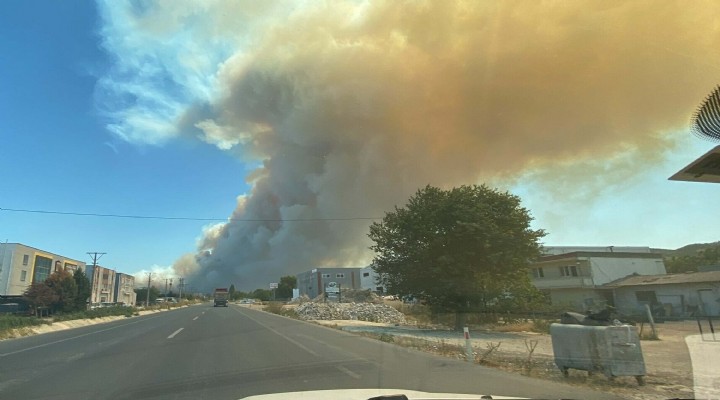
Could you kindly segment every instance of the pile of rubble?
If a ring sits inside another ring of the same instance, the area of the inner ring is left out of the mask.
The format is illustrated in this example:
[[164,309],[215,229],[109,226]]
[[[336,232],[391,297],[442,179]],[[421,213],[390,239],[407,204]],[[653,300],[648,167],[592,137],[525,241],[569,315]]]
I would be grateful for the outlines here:
[[396,324],[406,324],[405,316],[395,309],[387,305],[382,304],[362,303],[327,303],[305,302],[294,308],[299,318],[305,320],[357,320],[373,322]]

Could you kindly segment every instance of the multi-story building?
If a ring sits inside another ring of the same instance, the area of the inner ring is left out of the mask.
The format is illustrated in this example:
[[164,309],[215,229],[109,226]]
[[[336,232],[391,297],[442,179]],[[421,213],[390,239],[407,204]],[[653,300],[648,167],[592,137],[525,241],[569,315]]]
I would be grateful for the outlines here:
[[360,270],[361,288],[365,290],[369,290],[378,294],[386,294],[386,289],[379,281],[379,274],[374,271],[371,266],[367,266]]
[[51,274],[56,271],[65,270],[72,272],[79,268],[85,268],[84,262],[73,259],[18,243],[1,243],[0,248],[0,295],[9,296],[21,296],[32,283],[43,282]]
[[341,289],[360,289],[360,268],[317,268],[296,275],[298,288],[301,295],[306,295],[312,299],[323,293],[328,284],[333,283],[339,285]]
[[86,268],[86,273],[91,285],[90,304],[105,303],[112,303],[116,302],[115,297],[115,289],[116,273],[114,270],[97,265],[88,265]]
[[612,289],[603,285],[632,274],[643,275],[661,275],[666,273],[662,255],[651,251],[650,247],[611,247],[549,247],[545,249],[545,255],[531,266],[531,279],[535,287],[549,295],[552,304],[565,306],[578,311],[584,311],[614,304]]
[[122,273],[117,273],[115,279],[114,294],[115,298],[115,302],[120,303],[129,306],[135,306],[136,302],[136,294],[134,290],[134,276]]

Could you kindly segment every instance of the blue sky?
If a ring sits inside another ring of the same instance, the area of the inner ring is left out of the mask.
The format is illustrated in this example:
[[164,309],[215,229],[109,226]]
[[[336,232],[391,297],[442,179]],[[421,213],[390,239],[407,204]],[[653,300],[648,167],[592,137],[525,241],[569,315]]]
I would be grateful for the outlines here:
[[[0,94],[0,134],[3,144],[0,148],[0,168],[3,172],[2,208],[53,210],[75,212],[226,218],[235,206],[236,196],[244,191],[246,169],[238,160],[205,143],[177,140],[160,147],[129,144],[108,134],[103,117],[98,113],[94,100],[97,79],[109,66],[109,56],[99,47],[98,20],[94,2],[15,1],[0,4],[0,74],[2,80]],[[207,222],[126,220],[0,212],[0,239],[17,242],[87,261],[85,253],[90,251],[107,252],[101,262],[124,272],[132,272],[155,265],[168,266],[182,253],[194,251],[196,239]]]
[[[262,144],[264,130],[271,124],[258,119],[252,106],[232,97],[235,92],[256,94],[272,85],[253,87],[247,71],[273,65],[257,76],[264,79],[280,70],[287,77],[299,69],[281,64],[314,65],[288,45],[282,54],[277,45],[287,31],[260,36],[265,6],[247,7],[232,3],[144,3],[147,7],[124,6],[122,2],[94,2],[8,1],[0,2],[0,169],[3,175],[0,208],[50,210],[72,212],[226,219],[238,206],[237,197],[251,191],[246,176],[264,160],[276,160],[265,168],[279,200],[279,215],[327,216],[281,200],[298,197],[280,193],[299,180],[283,180],[295,167],[277,165],[288,149],[305,148],[299,136],[282,136],[295,127],[271,126],[285,142],[282,152],[270,150]],[[614,136],[619,143],[602,142],[588,132],[587,140],[565,137],[529,144],[519,151],[517,168],[501,169],[493,156],[517,155],[512,142],[480,153],[488,159],[467,168],[489,169],[491,181],[520,195],[535,217],[537,226],[548,230],[547,245],[627,245],[675,248],[689,243],[718,241],[719,218],[714,206],[720,198],[718,185],[669,182],[666,178],[714,145],[691,136],[677,118],[688,120],[697,100],[710,91],[718,70],[715,58],[684,67],[704,79],[676,78],[694,90],[666,108],[678,110],[672,125],[659,127],[668,143],[648,153],[639,150],[652,136],[625,141],[621,134]],[[87,261],[86,251],[107,252],[101,262],[124,273],[171,266],[182,254],[193,253],[209,222],[120,219],[20,213],[0,210],[0,240],[21,243]],[[378,206],[411,194],[415,183],[472,183],[462,165],[447,167],[448,181],[410,156],[401,163],[409,170],[387,179],[391,188],[410,181],[411,185],[383,199],[358,203],[357,213],[377,213]],[[325,165],[324,173],[303,174],[304,191],[313,191],[315,205],[353,192],[335,185],[349,178],[342,171],[365,171],[404,153],[387,152],[382,158],[336,169],[338,178]],[[350,236],[340,241],[344,258],[326,257],[334,248],[321,248],[308,262],[364,259],[349,249]],[[289,233],[277,231],[267,241],[276,245],[316,248],[317,242],[289,243]],[[209,246],[231,249],[243,240],[223,242],[223,235],[210,233],[205,239]],[[546,143],[568,143],[551,150],[568,162],[553,164],[554,156],[532,152]],[[252,237],[260,232],[229,227],[220,234]],[[260,192],[237,210],[256,210],[264,197]],[[296,122],[303,133],[310,118],[293,114],[285,120]],[[430,136],[416,140],[420,154],[434,155],[437,145],[425,154],[421,144],[435,140]],[[353,210],[329,207],[331,216],[348,217]],[[325,50],[323,63],[342,62],[354,52],[334,59]],[[379,86],[397,81],[390,72],[378,77]],[[241,19],[233,27],[234,15],[217,6],[236,7]],[[294,9],[287,14],[304,23],[316,14],[294,14]],[[250,257],[232,261],[262,264],[269,260]],[[371,160],[375,152],[361,146],[357,152]],[[372,104],[358,100],[353,109],[376,106],[377,98]],[[354,190],[366,190],[372,182],[359,180]],[[358,99],[362,99],[369,84],[357,85]],[[685,61],[694,60],[693,49],[683,48]],[[335,144],[329,135],[321,144],[331,149]],[[440,96],[447,93],[436,86],[427,90]],[[437,157],[449,165],[459,156]],[[407,41],[397,40],[398,52],[406,49]],[[393,69],[385,64],[376,69],[382,74]],[[383,138],[367,137],[370,144],[382,143]],[[366,70],[358,71],[358,81],[368,78]],[[516,120],[502,122],[522,131]],[[612,102],[621,103],[629,95],[612,97]],[[187,115],[196,117],[187,125],[180,120]],[[311,102],[297,103],[296,109],[312,106]],[[343,30],[328,22],[328,31]],[[246,121],[235,121],[235,115],[248,116]],[[574,155],[587,153],[591,162]],[[315,160],[304,153],[299,161]],[[612,120],[607,129],[620,130]],[[487,73],[502,76],[502,68]],[[645,160],[638,164],[627,161],[632,158]],[[475,143],[467,137],[457,143]],[[491,136],[482,143],[497,142]],[[331,73],[314,78],[326,79]]]

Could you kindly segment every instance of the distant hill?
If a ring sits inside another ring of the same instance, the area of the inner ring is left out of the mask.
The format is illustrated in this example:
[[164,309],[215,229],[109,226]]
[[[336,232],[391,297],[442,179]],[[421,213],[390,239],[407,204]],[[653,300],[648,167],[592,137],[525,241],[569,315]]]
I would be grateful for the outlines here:
[[663,249],[655,248],[651,249],[653,252],[661,254],[664,256],[669,257],[694,256],[698,254],[698,253],[707,249],[716,247],[720,245],[720,241],[716,242],[708,243],[699,243],[689,244],[674,250],[670,249]]
[[663,249],[652,249],[652,251],[663,255],[665,265],[668,273],[679,273],[693,271],[697,271],[698,267],[712,265],[716,265],[720,264],[720,242],[715,242],[711,243],[698,243],[686,245],[675,250]]

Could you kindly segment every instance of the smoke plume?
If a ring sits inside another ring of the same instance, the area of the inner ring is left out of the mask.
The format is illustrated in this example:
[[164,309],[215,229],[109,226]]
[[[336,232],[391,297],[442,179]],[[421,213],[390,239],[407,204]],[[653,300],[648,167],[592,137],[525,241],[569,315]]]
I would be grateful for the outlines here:
[[[239,198],[230,222],[207,228],[198,245],[198,255],[177,262],[197,288],[233,283],[240,289],[263,287],[282,276],[322,266],[364,266],[371,258],[367,237],[369,220],[345,220],[354,217],[379,217],[427,183],[443,187],[532,174],[552,184],[554,165],[566,171],[578,160],[591,160],[597,168],[609,180],[642,168],[674,145],[677,130],[684,128],[697,104],[719,80],[720,2],[621,1],[587,2],[473,1],[397,1],[277,3],[240,2],[160,3],[156,9],[106,11],[105,21],[117,31],[119,16],[132,21],[125,34],[154,43],[136,69],[165,63],[169,45],[179,69],[164,66],[175,100],[164,107],[158,116],[171,125],[159,140],[129,117],[112,128],[127,140],[155,143],[174,135],[192,135],[258,166],[247,178],[252,190]],[[126,113],[152,105],[139,90],[134,105],[122,108]],[[584,171],[575,169],[572,180],[582,186]],[[616,172],[612,163],[619,158],[622,164]],[[122,45],[107,42],[110,52]]]

